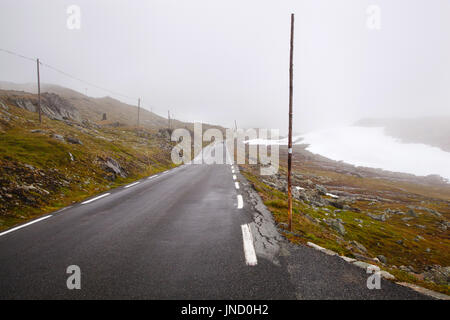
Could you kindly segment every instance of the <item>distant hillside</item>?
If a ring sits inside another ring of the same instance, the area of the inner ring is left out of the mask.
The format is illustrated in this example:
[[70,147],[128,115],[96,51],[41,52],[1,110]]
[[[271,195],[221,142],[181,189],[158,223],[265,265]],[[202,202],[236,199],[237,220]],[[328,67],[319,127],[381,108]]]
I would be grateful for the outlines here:
[[363,119],[355,123],[355,125],[367,127],[384,127],[387,135],[397,138],[406,143],[421,143],[433,146],[438,147],[447,152],[450,152],[450,116],[443,116],[441,117],[428,117],[409,119]]
[[[44,116],[41,124],[33,107],[37,99],[35,94],[22,92],[0,91],[0,230],[4,229],[46,213],[51,212],[101,192],[176,166],[171,162],[171,151],[175,143],[169,141],[165,130],[157,130],[144,128],[103,126],[85,120],[78,122],[73,120],[72,115],[65,112],[73,107],[65,101],[59,101],[59,107],[55,117]],[[42,103],[46,110],[51,101],[48,97],[55,98],[56,94],[47,93],[43,95]],[[62,113],[64,119],[59,119]],[[10,94],[1,96],[6,92]]]
[[[79,111],[68,101],[56,94],[46,92],[41,94],[41,106],[42,114],[53,120],[72,120],[78,122],[82,121]],[[38,112],[38,99],[37,95],[21,91],[6,91],[0,90],[0,104],[11,104],[23,109],[33,112]]]
[[[38,96],[33,91],[32,85],[1,84],[0,96],[0,231],[45,213],[53,211],[101,192],[171,168],[175,166],[171,159],[171,152],[176,143],[169,140],[168,120],[146,110],[141,110],[141,126],[137,129],[137,108],[107,97],[103,98],[91,98],[72,90],[56,86],[43,85],[41,97],[42,123],[38,121]],[[172,128],[192,128],[192,124],[178,121],[173,121]],[[192,141],[192,157],[196,156],[195,141]],[[107,116],[107,120],[101,120],[104,112]],[[204,130],[213,126],[203,125]]]
[[[137,106],[127,104],[110,97],[94,98],[70,89],[55,85],[49,84],[41,84],[41,93],[52,93],[57,95],[65,100],[77,110],[82,120],[88,120],[95,123],[105,125],[109,124],[112,125],[136,126],[137,122]],[[144,127],[155,129],[168,128],[168,119],[160,116],[141,107],[140,114],[140,125]],[[37,86],[34,84],[17,84],[9,82],[0,81],[0,92],[3,96],[8,94],[12,94],[19,96],[21,91],[32,93],[37,93]],[[194,124],[175,120],[171,120],[171,128],[185,128],[192,129]],[[211,127],[222,129],[221,127],[204,124],[204,129]],[[103,120],[103,114],[106,114],[106,120]],[[27,108],[30,112],[34,110]]]

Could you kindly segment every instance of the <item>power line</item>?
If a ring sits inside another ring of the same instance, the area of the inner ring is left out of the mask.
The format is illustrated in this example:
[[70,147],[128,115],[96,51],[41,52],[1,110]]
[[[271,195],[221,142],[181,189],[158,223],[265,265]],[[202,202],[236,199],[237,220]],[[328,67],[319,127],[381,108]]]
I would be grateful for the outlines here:
[[95,88],[108,92],[117,96],[119,96],[132,100],[137,100],[138,98],[133,97],[120,93],[92,83],[79,78],[59,69],[50,65],[46,63],[41,62],[41,66],[42,65],[54,71],[73,79],[78,81]]
[[[84,84],[95,88],[109,93],[113,95],[136,101],[140,98],[133,97],[104,87],[103,87],[82,79],[66,72],[47,63],[40,61],[39,60],[39,64],[74,80],[78,81]],[[8,54],[28,60],[35,62],[38,60],[18,53],[10,50],[0,48],[0,51],[4,52]],[[152,105],[142,104],[143,107],[148,106],[152,110],[156,107]]]
[[13,55],[21,58],[35,62],[36,62],[36,59],[28,57],[12,51],[0,48],[0,51],[7,53],[11,55]]

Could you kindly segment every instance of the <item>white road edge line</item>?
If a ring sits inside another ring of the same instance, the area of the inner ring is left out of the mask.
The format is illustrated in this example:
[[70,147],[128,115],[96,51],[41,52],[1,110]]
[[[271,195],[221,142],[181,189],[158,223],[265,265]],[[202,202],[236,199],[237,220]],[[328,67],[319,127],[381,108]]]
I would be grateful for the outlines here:
[[158,177],[157,173],[156,175],[150,176],[148,179],[148,180]]
[[235,170],[233,168],[232,171],[233,175],[235,172]]
[[233,180],[236,180],[237,179],[236,175],[233,175]]
[[237,182],[235,182],[235,186],[237,190],[238,189],[241,187],[239,187],[239,183]]
[[243,240],[243,246],[246,263],[246,265],[250,266],[254,266],[257,265],[257,259],[254,247],[252,234],[251,233],[250,226],[247,224],[243,224],[245,225],[241,225]]
[[5,235],[9,233],[17,230],[28,226],[30,225],[46,219],[52,217],[52,215],[49,215],[45,216],[27,223],[16,227],[1,233],[0,232],[0,236],[1,236]]
[[242,209],[243,207],[243,199],[242,195],[237,195],[238,205],[237,204],[238,209]]
[[106,193],[106,194],[101,195],[92,199],[82,202],[82,204],[86,204],[90,203],[94,201],[110,195],[110,193]]
[[140,183],[139,181],[134,183],[133,183],[126,186],[123,188],[128,188],[136,185]]
[[67,206],[69,207],[65,207],[53,213],[56,213],[54,214],[62,212],[68,209],[72,208],[72,206]]

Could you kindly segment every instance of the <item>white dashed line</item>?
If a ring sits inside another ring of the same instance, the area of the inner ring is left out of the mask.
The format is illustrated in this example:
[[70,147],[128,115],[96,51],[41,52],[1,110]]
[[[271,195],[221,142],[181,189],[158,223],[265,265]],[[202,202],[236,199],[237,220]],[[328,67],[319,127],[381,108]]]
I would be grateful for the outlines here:
[[86,204],[90,203],[94,201],[110,195],[110,193],[106,193],[106,194],[101,195],[92,199],[82,202],[82,204]]
[[49,215],[45,216],[27,223],[16,227],[1,233],[0,232],[0,236],[2,236],[14,231],[15,231],[28,226],[30,225],[38,222],[49,218],[53,216],[52,215]]
[[250,228],[248,224],[241,225],[241,226],[243,238],[243,246],[246,263],[249,266],[253,266],[257,265],[257,259],[253,243],[253,239]]
[[154,176],[150,176],[148,179],[148,180],[158,177],[158,175],[152,175]]
[[237,179],[236,175],[233,175],[233,180],[236,180]]
[[137,182],[133,183],[124,187],[124,188],[128,188],[136,185],[140,183],[141,182]]
[[237,190],[238,189],[241,187],[239,187],[239,183],[237,182],[235,182],[235,186]]
[[238,209],[242,209],[243,207],[243,199],[242,195],[237,195],[238,205],[237,204],[238,208]]
[[235,170],[233,168],[232,171],[233,175],[235,172]]

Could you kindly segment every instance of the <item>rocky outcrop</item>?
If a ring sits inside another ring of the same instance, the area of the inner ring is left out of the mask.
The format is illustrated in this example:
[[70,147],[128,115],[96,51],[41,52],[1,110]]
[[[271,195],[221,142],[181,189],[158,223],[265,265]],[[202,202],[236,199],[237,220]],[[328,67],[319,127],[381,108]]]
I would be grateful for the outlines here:
[[384,222],[388,219],[388,215],[386,214],[377,215],[375,214],[367,213],[368,216],[375,220]]
[[166,128],[162,128],[158,130],[158,136],[163,138],[169,140],[171,139],[172,129]]
[[444,267],[443,267],[439,265],[433,265],[427,267],[425,272],[423,273],[423,277],[425,280],[432,281],[438,284],[450,285],[450,266]]
[[[79,112],[71,102],[53,93],[41,93],[41,110],[44,115],[51,119],[58,120],[71,120],[81,122],[81,118]],[[10,93],[4,97],[5,103],[13,105],[31,112],[38,112],[38,100],[36,95],[32,95],[18,92],[13,94]]]
[[77,138],[69,136],[66,137],[67,142],[71,143],[72,144],[77,144],[82,145],[83,143]]
[[97,161],[97,162],[100,166],[104,170],[108,173],[105,178],[112,181],[116,179],[119,176],[124,178],[128,176],[126,172],[122,167],[119,162],[114,159],[110,157],[103,158],[98,156]]
[[344,226],[343,225],[343,221],[340,219],[328,219],[324,221],[339,233],[339,234],[344,235],[346,234],[346,231]]
[[[294,174],[293,177],[292,195],[294,199],[309,203],[313,206],[316,207],[332,206],[338,209],[344,210],[359,211],[359,209],[351,207],[352,202],[354,201],[352,195],[348,194],[345,196],[338,196],[333,193],[328,193],[328,190],[322,184],[316,184],[306,177],[298,174]],[[287,179],[285,175],[280,173],[274,175],[261,177],[263,183],[282,192],[287,192]],[[318,176],[314,176],[314,180],[322,182],[329,181],[323,177]]]

